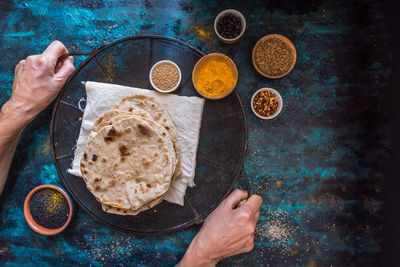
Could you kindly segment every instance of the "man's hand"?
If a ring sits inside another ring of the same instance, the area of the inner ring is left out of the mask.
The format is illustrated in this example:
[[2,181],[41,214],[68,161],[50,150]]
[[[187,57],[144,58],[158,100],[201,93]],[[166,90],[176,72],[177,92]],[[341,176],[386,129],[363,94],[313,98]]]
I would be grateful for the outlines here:
[[247,192],[237,189],[235,189],[206,219],[199,233],[195,236],[179,266],[214,266],[220,260],[234,255],[251,251],[254,246],[254,233],[256,225],[260,215],[260,209],[262,202],[261,196],[253,195],[240,208],[235,208],[238,203],[247,197]]
[[14,80],[12,88],[11,98],[1,107],[0,119],[0,196],[2,192],[7,178],[12,159],[16,149],[19,137],[27,124],[31,121],[55,99],[64,84],[70,75],[75,69],[73,65],[73,58],[69,57],[57,65],[57,61],[59,57],[68,52],[64,45],[60,41],[55,41],[40,55],[29,56],[26,60],[21,60],[15,69]]
[[73,57],[68,57],[57,65],[57,61],[59,57],[68,52],[65,46],[60,41],[53,41],[42,54],[30,56],[25,60],[21,60],[15,69],[14,80],[11,97],[7,103],[2,107],[1,114],[6,115],[13,116],[17,121],[23,127],[31,121],[55,99],[64,84],[68,78],[75,69],[73,63]]

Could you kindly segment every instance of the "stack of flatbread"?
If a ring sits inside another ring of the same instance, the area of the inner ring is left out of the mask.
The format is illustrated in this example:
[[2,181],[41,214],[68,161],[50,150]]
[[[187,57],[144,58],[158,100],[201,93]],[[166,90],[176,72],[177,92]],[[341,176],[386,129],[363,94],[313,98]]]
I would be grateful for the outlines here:
[[164,107],[151,96],[140,94],[134,94],[124,98],[110,110],[99,116],[93,127],[81,161],[81,171],[88,189],[102,205],[103,211],[123,215],[136,215],[140,212],[151,208],[161,202],[174,179],[180,175],[181,171],[180,156],[176,133],[174,125]]

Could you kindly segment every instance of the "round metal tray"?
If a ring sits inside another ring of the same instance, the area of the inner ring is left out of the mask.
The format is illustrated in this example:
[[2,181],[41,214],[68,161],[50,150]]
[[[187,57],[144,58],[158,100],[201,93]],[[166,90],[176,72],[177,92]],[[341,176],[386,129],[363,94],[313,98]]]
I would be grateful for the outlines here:
[[225,98],[217,101],[206,100],[204,107],[197,157],[197,163],[195,181],[196,187],[186,189],[185,206],[176,205],[165,201],[151,209],[134,216],[128,216],[116,215],[103,212],[101,205],[88,190],[82,178],[71,175],[67,171],[71,166],[74,155],[74,149],[79,135],[83,113],[78,105],[81,99],[86,97],[85,87],[81,82],[88,81],[109,82],[117,84],[142,88],[151,88],[148,74],[152,65],[161,59],[168,59],[177,63],[182,70],[182,80],[181,87],[173,93],[180,95],[189,96],[200,96],[194,88],[191,77],[192,70],[197,61],[204,55],[201,51],[181,41],[171,38],[156,36],[136,36],[122,39],[89,53],[71,53],[75,54],[89,54],[88,58],[79,66],[66,83],[55,103],[50,127],[52,155],[59,175],[69,193],[82,209],[88,213],[93,219],[120,230],[136,234],[160,234],[178,230],[202,222],[209,213],[229,194],[234,184],[241,175],[247,144],[247,122],[242,102],[236,90]]

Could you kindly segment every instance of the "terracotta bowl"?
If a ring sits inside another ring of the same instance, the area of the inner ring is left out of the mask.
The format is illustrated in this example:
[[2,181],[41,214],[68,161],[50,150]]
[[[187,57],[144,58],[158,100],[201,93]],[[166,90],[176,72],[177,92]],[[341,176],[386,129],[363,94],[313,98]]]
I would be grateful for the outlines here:
[[[280,78],[288,74],[293,68],[296,62],[297,56],[296,50],[292,42],[286,37],[282,35],[276,34],[270,34],[263,37],[254,45],[252,53],[252,60],[254,68],[256,69],[258,73],[267,78],[275,79]],[[261,70],[256,63],[255,58],[255,56],[256,50],[262,41],[266,40],[268,39],[278,39],[282,41],[288,45],[290,50],[291,50],[293,55],[294,55],[294,59],[292,64],[288,70],[284,73],[280,75],[276,76],[272,76],[265,73],[261,71]]]
[[[234,89],[237,83],[238,77],[238,72],[235,63],[227,56],[223,54],[219,53],[212,53],[202,57],[197,63],[194,68],[192,74],[192,80],[195,88],[199,94],[208,99],[215,100],[221,99],[225,97],[231,93]],[[198,74],[199,69],[206,63],[210,60],[216,60],[214,59],[218,60],[225,61],[231,69],[233,71],[233,75],[235,79],[235,81],[232,86],[232,87],[222,93],[222,94],[214,96],[209,96],[205,94],[200,90],[196,87],[196,82]]]
[[[33,189],[28,195],[25,200],[23,209],[24,211],[24,215],[28,225],[36,232],[40,234],[48,236],[55,235],[63,231],[69,224],[71,220],[73,212],[73,203],[70,198],[64,190],[57,186],[51,185],[42,185]],[[64,194],[63,195],[67,201],[69,206],[69,216],[66,222],[62,227],[55,229],[49,229],[42,226],[36,223],[32,217],[29,206],[30,206],[30,202],[33,195],[40,190],[46,188],[50,188],[56,190],[62,194]]]

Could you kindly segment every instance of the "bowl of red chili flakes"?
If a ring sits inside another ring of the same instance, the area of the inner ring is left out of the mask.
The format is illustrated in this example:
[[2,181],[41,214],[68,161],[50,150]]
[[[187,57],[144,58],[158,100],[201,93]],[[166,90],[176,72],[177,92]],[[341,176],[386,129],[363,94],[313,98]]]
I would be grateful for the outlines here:
[[261,88],[254,93],[251,99],[251,108],[254,114],[258,117],[262,119],[272,119],[279,115],[282,109],[283,105],[283,101],[281,96],[277,90],[270,88]]

